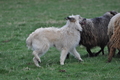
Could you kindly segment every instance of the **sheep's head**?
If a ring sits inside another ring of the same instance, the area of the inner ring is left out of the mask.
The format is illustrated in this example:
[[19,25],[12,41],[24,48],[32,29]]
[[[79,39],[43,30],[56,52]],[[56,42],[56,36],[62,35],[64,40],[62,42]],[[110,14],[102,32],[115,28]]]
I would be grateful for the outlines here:
[[82,25],[85,25],[86,23],[86,18],[82,19],[79,23]]
[[70,21],[71,22],[75,22],[80,20],[81,19],[83,18],[79,15],[71,15],[73,16],[69,16],[66,18],[65,19]]
[[116,15],[118,12],[114,11],[109,11],[112,15]]
[[113,11],[109,11],[104,14],[105,15],[113,16],[117,14],[119,12]]

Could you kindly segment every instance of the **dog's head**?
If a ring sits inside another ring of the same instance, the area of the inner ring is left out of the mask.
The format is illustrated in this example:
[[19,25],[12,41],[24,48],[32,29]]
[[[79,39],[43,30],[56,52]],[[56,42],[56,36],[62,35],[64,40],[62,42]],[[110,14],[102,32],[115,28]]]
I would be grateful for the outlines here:
[[71,21],[69,22],[75,22],[80,20],[81,19],[83,18],[79,15],[71,15],[73,16],[69,16],[64,19]]
[[[82,17],[79,15],[71,15],[73,16],[69,16],[64,19],[69,20],[67,22],[68,26],[69,24],[70,26],[75,28],[76,30],[81,31],[82,31],[82,28],[80,24],[79,25],[79,21],[80,21]],[[74,26],[73,25],[71,26],[71,22],[72,24],[75,23]]]

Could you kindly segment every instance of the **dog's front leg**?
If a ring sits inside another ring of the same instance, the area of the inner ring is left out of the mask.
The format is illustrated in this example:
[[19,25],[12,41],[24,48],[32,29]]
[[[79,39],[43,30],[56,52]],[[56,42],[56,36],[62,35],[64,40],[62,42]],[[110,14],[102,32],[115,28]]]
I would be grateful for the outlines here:
[[61,52],[60,60],[60,64],[63,65],[64,65],[64,62],[68,53],[68,50],[65,48],[63,48]]
[[76,58],[80,61],[83,61],[80,55],[77,51],[76,48],[72,49],[71,51]]

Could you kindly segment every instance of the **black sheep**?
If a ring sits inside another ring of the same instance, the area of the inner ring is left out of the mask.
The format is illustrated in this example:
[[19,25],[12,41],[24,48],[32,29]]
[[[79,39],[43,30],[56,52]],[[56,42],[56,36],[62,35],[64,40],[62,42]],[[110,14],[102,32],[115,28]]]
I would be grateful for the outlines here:
[[[80,23],[83,29],[83,31],[81,33],[81,40],[80,44],[86,47],[87,52],[91,55],[89,56],[96,56],[102,51],[103,56],[104,54],[104,48],[107,44],[109,40],[109,38],[107,34],[108,26],[108,24],[111,18],[116,14],[118,13],[114,11],[108,11],[110,12],[106,12],[103,16],[91,19],[83,19]],[[102,49],[96,53],[95,54],[95,55],[92,53],[90,49],[93,49],[91,48],[95,47],[98,46]]]

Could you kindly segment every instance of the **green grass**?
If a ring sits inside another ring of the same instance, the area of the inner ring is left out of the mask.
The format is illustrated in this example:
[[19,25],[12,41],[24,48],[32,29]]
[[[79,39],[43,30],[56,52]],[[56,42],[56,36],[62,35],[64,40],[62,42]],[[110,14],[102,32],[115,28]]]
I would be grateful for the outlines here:
[[[64,18],[72,14],[80,14],[82,17],[91,18],[103,15],[104,13],[108,11],[113,10],[120,12],[120,1],[118,0],[65,0],[0,0],[0,80],[120,80],[120,60],[118,57],[114,57],[111,63],[106,63],[108,55],[107,54],[107,48],[105,48],[105,54],[104,56],[100,54],[98,57],[91,57],[93,58],[86,56],[87,52],[84,47],[77,47],[78,52],[80,53],[82,58],[84,62],[79,63],[77,59],[70,55],[70,59],[66,59],[64,67],[59,64],[59,60],[60,52],[58,51],[54,48],[50,48],[50,50],[45,55],[41,57],[42,63],[39,65],[43,66],[41,68],[37,68],[34,64],[32,60],[33,56],[32,51],[27,49],[25,41],[29,34],[36,29],[40,27],[49,27],[53,26],[58,27],[65,25],[66,21],[65,22]],[[98,48],[94,48],[93,51],[97,51],[100,49]]]

